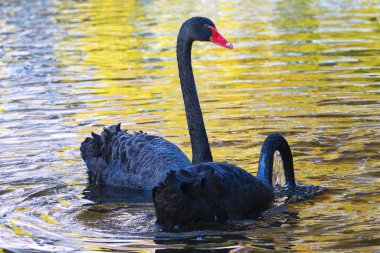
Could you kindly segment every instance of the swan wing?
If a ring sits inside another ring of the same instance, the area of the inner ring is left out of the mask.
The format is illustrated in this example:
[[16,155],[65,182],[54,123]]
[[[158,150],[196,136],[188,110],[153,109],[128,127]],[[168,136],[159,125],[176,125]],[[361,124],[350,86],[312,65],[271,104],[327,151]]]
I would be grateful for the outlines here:
[[92,133],[92,138],[88,137],[82,142],[80,150],[81,155],[87,166],[88,170],[89,181],[103,184],[127,187],[132,188],[151,189],[166,177],[167,172],[171,170],[177,170],[189,166],[191,163],[185,154],[174,144],[160,137],[151,135],[141,132],[136,133],[120,130],[120,124],[104,128],[103,132],[99,135]]

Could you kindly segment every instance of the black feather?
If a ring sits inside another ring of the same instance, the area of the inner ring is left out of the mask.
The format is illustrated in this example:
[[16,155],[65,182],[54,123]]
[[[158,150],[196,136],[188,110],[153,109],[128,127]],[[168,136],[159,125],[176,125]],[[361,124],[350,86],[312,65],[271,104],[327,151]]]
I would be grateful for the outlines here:
[[82,157],[85,161],[88,169],[89,180],[92,182],[134,188],[151,189],[166,178],[166,172],[171,170],[176,171],[181,168],[185,168],[191,164],[185,154],[180,151],[178,147],[160,137],[149,135],[141,131],[131,134],[126,131],[121,131],[120,122],[119,124],[106,127],[100,135],[93,133],[91,134],[93,138],[86,138],[80,148]]
[[118,123],[116,126],[116,132],[122,131],[121,130],[121,123]]

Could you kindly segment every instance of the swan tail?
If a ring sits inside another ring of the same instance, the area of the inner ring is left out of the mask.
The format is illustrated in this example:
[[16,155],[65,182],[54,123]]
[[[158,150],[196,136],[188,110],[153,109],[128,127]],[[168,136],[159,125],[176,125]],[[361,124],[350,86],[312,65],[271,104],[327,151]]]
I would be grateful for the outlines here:
[[120,123],[116,125],[112,125],[108,127],[104,127],[104,128],[100,136],[101,136],[102,144],[101,150],[102,156],[105,162],[108,164],[111,162],[112,158],[113,150],[114,146],[113,137],[117,135],[121,130],[121,125]]
[[109,151],[110,151],[113,136],[118,132],[121,131],[120,127],[120,123],[116,125],[112,125],[108,127],[103,129],[102,133],[99,135],[93,132],[91,133],[92,139],[91,137],[87,137],[81,144],[80,151],[81,151],[81,155],[84,161],[89,158],[92,157],[102,157],[106,159],[107,161]]
[[273,187],[272,183],[273,169],[273,160],[275,151],[279,151],[282,159],[285,174],[286,186],[290,186],[292,187],[296,186],[294,173],[293,158],[291,150],[289,145],[285,138],[281,135],[277,133],[273,134],[270,134],[265,140],[262,146],[260,155],[259,166],[257,176],[261,181]]
[[87,137],[81,144],[80,149],[82,159],[84,160],[88,168],[89,182],[95,182],[97,177],[99,176],[103,168],[109,164],[110,158],[112,154],[112,139],[114,135],[121,131],[120,124],[110,126],[106,128],[104,128],[103,132],[99,135],[95,133],[91,132],[91,137]]
[[88,158],[93,157],[101,157],[101,149],[102,143],[100,135],[98,135],[92,132],[92,139],[91,137],[87,137],[81,144],[80,148],[82,160],[83,159],[85,162]]

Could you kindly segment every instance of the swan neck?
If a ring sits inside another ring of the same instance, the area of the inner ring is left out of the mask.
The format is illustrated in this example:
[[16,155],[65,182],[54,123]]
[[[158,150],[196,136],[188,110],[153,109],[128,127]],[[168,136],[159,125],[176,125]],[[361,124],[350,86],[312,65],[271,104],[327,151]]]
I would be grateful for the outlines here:
[[273,187],[272,183],[273,171],[273,162],[275,150],[280,152],[283,165],[286,183],[286,185],[294,187],[296,185],[295,181],[293,161],[292,153],[290,148],[285,138],[278,134],[272,134],[267,137],[262,146],[260,155],[259,166],[258,170],[257,177],[266,184]]
[[182,27],[177,39],[177,59],[182,92],[183,96],[189,133],[192,147],[192,164],[203,162],[212,162],[212,156],[209,144],[204,122],[196,88],[191,62],[192,39],[187,38],[184,27]]

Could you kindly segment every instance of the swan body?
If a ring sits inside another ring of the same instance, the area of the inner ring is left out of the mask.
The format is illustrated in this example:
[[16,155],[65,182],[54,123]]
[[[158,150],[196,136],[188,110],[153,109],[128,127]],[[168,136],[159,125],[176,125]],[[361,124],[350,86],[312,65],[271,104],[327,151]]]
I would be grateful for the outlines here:
[[167,228],[173,227],[177,225],[186,225],[202,221],[221,221],[229,219],[237,219],[246,217],[251,214],[259,212],[267,208],[272,202],[274,198],[274,191],[272,185],[273,156],[276,149],[280,152],[283,162],[287,187],[295,187],[293,161],[290,148],[285,138],[278,134],[271,134],[266,139],[262,147],[257,177],[234,165],[216,162],[205,162],[190,166],[186,168],[175,171],[170,171],[167,175],[166,179],[153,189],[153,197],[157,218],[157,222]]
[[149,135],[141,132],[132,134],[120,129],[120,124],[105,128],[101,135],[92,134],[92,138],[88,137],[82,144],[80,149],[82,157],[87,166],[88,170],[89,181],[93,183],[150,190],[165,178],[167,170],[176,170],[192,165],[187,157],[177,146],[161,137]]

